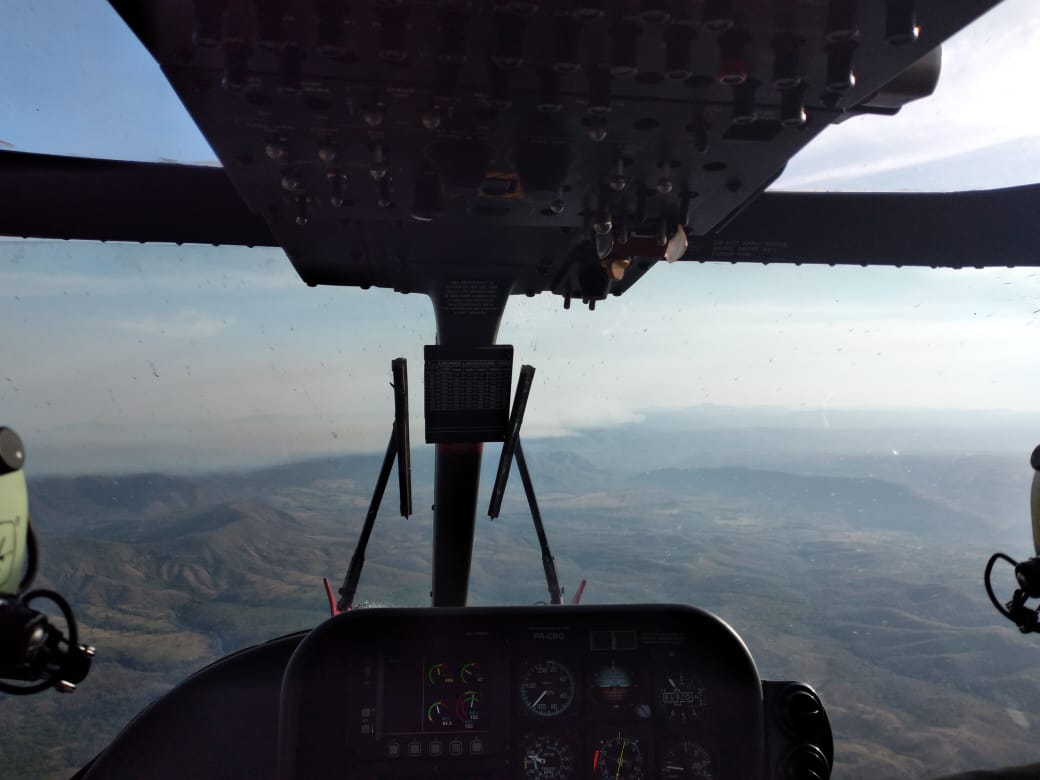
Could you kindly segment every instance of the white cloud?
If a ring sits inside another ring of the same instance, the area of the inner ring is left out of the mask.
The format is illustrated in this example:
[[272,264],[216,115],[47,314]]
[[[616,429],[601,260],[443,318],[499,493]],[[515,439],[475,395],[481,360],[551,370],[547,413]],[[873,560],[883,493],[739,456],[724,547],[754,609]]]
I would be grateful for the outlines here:
[[[925,164],[961,158],[990,148],[1021,141],[1039,144],[1040,104],[1023,96],[1022,83],[1029,83],[1040,62],[1040,21],[1034,0],[1006,0],[944,45],[942,74],[935,95],[905,106],[896,117],[861,117],[829,128],[793,159],[774,189],[858,189],[856,180],[891,171],[906,171],[905,182],[899,189],[933,190],[935,183],[914,170]],[[973,188],[980,172],[967,167],[957,172],[960,179],[947,185],[959,189]],[[1033,183],[1038,177],[1038,170],[1012,171],[1022,179],[1002,184]]]
[[235,322],[233,318],[219,317],[192,310],[183,310],[169,316],[163,317],[151,316],[135,319],[110,320],[103,324],[118,330],[125,332],[178,339],[195,339],[213,337]]

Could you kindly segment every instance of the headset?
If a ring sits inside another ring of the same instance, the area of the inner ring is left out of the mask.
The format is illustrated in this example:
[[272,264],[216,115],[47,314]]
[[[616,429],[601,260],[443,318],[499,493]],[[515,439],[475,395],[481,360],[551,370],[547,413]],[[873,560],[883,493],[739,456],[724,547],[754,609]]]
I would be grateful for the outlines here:
[[[73,692],[89,672],[95,648],[79,643],[77,623],[69,603],[57,592],[47,589],[29,589],[38,570],[38,552],[37,541],[30,522],[28,492],[24,473],[25,451],[21,438],[12,428],[0,427],[0,692],[13,695],[29,695],[53,688],[64,693]],[[32,608],[33,601],[49,601],[58,608],[65,622],[67,635],[54,625],[45,613]]]
[[[1040,632],[1040,606],[1030,606],[1026,603],[1029,598],[1040,598],[1040,445],[1031,454],[1030,462],[1034,471],[1031,490],[1030,503],[1032,529],[1035,556],[1020,563],[1003,553],[997,551],[989,560],[984,571],[984,582],[988,596],[998,612],[1016,624],[1022,633]],[[1004,560],[1013,567],[1018,587],[1008,602],[1001,604],[995,595],[992,587],[991,578],[993,567],[998,560]]]

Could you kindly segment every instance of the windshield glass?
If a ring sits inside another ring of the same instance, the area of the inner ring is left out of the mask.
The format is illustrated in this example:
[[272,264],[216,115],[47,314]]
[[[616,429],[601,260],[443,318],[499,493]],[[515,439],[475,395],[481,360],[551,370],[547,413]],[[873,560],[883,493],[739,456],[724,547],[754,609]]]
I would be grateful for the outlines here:
[[[1028,542],[1028,456],[1040,426],[1032,401],[1040,370],[1033,356],[1040,278],[1033,270],[965,271],[681,265],[655,269],[631,294],[596,312],[566,311],[550,296],[512,301],[499,337],[538,369],[525,424],[528,459],[563,586],[571,593],[588,577],[584,603],[673,601],[715,610],[745,638],[765,679],[808,679],[823,692],[838,741],[838,777],[916,776],[1031,759],[1035,645],[994,613],[979,584],[981,566],[994,549],[1022,550]],[[306,288],[272,250],[19,241],[0,244],[1,326],[9,334],[0,387],[4,420],[26,439],[34,516],[42,539],[42,579],[74,600],[86,639],[100,648],[95,670],[74,697],[0,701],[8,749],[26,774],[64,776],[90,758],[146,702],[201,665],[235,649],[320,622],[326,610],[320,577],[342,578],[370,496],[392,417],[389,360],[404,355],[419,383],[422,344],[433,341],[434,324],[427,299],[354,289]],[[358,596],[364,605],[426,605],[430,579],[432,460],[413,397],[414,517],[400,520],[392,482],[370,545]],[[537,544],[518,483],[511,482],[501,519],[478,524],[471,588],[473,604],[527,604],[546,600]]]

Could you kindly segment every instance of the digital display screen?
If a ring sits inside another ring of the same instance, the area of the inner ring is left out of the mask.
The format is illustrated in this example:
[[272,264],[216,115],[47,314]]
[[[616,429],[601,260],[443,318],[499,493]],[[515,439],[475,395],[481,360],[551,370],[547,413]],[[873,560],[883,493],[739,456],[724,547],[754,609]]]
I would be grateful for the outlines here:
[[490,671],[480,659],[470,657],[410,656],[386,655],[383,664],[383,735],[475,733],[487,732],[490,727],[487,676]]

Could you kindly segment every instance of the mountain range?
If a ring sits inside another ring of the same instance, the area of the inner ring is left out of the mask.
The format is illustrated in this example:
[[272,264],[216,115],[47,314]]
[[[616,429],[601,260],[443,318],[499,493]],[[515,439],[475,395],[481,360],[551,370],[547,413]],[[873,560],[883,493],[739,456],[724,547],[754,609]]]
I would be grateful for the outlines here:
[[[696,437],[629,436],[613,431],[614,457],[603,457],[597,439],[531,440],[525,448],[561,581],[570,593],[583,576],[589,580],[584,602],[681,602],[708,608],[730,622],[748,644],[765,679],[802,679],[818,687],[836,733],[836,778],[919,777],[1037,759],[1031,731],[1040,715],[1040,655],[1035,643],[997,615],[981,590],[980,573],[988,555],[1001,547],[1021,551],[1028,545],[1028,471],[1021,458],[1000,454],[786,453],[763,454],[755,467],[713,456]],[[71,600],[82,623],[81,635],[99,648],[93,672],[74,695],[0,699],[0,727],[10,776],[67,777],[101,748],[136,711],[193,670],[237,648],[318,623],[328,613],[320,577],[340,582],[364,517],[381,458],[377,454],[321,458],[253,470],[188,476],[160,474],[49,477],[30,480],[32,514],[42,542],[41,583],[56,588]],[[432,531],[432,458],[419,448],[413,457],[414,516],[396,517],[396,485],[392,479],[370,543],[358,595],[366,606],[428,604]],[[500,519],[478,522],[471,576],[471,604],[523,604],[547,600],[538,547],[517,476],[513,473]],[[488,495],[498,449],[488,447],[482,496]],[[997,588],[1010,593],[1012,579],[1004,572]]]

